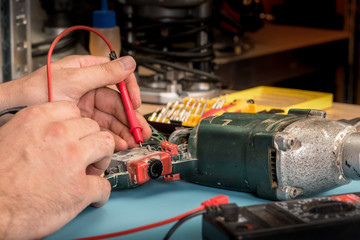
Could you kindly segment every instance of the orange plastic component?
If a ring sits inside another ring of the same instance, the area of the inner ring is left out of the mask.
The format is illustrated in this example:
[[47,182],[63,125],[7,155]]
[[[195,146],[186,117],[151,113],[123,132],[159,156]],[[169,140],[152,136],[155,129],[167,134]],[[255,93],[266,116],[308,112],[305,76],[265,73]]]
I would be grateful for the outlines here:
[[161,144],[161,151],[170,153],[171,156],[177,156],[178,154],[178,145],[166,141],[162,141]]
[[127,169],[130,177],[130,181],[137,184],[142,184],[146,182],[152,178],[149,174],[149,166],[152,160],[158,160],[161,162],[162,166],[162,171],[160,175],[167,175],[171,174],[172,170],[172,164],[171,157],[169,153],[157,153],[156,155],[152,155],[139,159],[134,160],[130,160],[127,164]]
[[164,181],[175,181],[180,180],[180,175],[178,172],[177,174],[167,175],[164,176]]

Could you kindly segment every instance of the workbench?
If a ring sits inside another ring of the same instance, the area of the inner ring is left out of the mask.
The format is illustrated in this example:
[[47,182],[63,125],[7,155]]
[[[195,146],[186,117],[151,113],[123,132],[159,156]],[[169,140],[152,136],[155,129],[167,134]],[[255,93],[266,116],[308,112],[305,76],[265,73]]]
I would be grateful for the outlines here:
[[[218,195],[227,195],[232,203],[236,203],[240,206],[259,204],[269,202],[269,200],[262,199],[255,196],[253,194],[213,188],[180,181],[165,181],[159,179],[148,182],[141,186],[131,190],[113,191],[107,204],[100,208],[88,207],[73,220],[57,232],[44,239],[48,240],[77,238],[109,233],[125,230],[171,218],[200,206],[201,202]],[[183,224],[174,234],[170,239],[202,239],[201,234],[201,215]],[[336,120],[343,119],[349,119],[360,117],[360,106],[340,103],[334,103],[332,108],[327,109],[328,118]],[[162,239],[174,223],[164,226],[112,239]],[[319,196],[339,194],[359,191],[360,187],[360,181],[354,181],[351,183],[317,195]],[[160,106],[145,104],[138,109],[142,114],[146,114],[156,110]]]

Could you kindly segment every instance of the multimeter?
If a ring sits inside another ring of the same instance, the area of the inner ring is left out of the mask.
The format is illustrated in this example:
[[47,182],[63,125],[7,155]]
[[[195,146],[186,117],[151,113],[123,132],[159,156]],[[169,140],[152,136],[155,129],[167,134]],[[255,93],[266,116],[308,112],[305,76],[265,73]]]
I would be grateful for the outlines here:
[[219,216],[213,216],[210,214],[203,214],[203,239],[211,240],[224,239],[252,239],[256,240],[265,239],[287,240],[304,239],[314,239],[318,240],[323,239],[329,240],[330,239],[360,239],[360,192],[340,195],[317,197],[294,200],[274,202],[258,205],[239,207],[235,204],[222,205],[222,214]]

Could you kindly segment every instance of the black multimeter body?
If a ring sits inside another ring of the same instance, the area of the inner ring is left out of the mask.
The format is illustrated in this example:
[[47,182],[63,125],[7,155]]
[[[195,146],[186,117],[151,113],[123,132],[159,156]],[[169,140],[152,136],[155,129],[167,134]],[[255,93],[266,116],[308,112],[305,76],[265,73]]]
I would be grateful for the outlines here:
[[360,239],[360,193],[351,193],[351,194],[317,197],[295,200],[274,202],[258,205],[239,207],[235,205],[230,207],[220,206],[224,208],[220,216],[214,216],[207,214],[203,214],[203,239],[209,240],[228,239],[250,239],[254,240],[273,239],[279,240],[312,239],[318,240],[323,239],[329,240],[330,239]]

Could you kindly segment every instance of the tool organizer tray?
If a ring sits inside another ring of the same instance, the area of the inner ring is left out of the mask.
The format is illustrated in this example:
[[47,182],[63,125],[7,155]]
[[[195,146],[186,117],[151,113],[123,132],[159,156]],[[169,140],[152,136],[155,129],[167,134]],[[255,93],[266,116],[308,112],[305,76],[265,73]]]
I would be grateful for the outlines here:
[[[284,88],[264,86],[260,86],[223,95],[208,100],[202,99],[192,99],[186,98],[180,103],[168,103],[167,106],[144,116],[151,125],[164,134],[169,134],[179,128],[189,127],[193,127],[204,118],[210,116],[218,116],[225,112],[239,112],[262,113],[271,113],[286,114],[291,109],[326,109],[331,107],[333,102],[333,94],[329,93],[295,89]],[[178,111],[178,115],[171,119],[170,113],[174,115]],[[185,117],[188,113],[188,118]],[[180,118],[181,112],[183,114]]]

